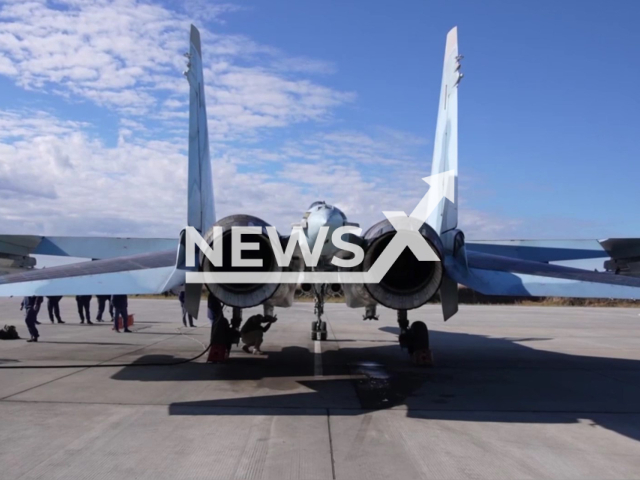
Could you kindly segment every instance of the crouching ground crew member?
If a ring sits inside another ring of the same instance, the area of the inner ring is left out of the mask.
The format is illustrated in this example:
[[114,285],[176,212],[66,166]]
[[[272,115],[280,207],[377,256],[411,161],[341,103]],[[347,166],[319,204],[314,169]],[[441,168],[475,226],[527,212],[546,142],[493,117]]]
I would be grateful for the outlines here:
[[258,314],[250,317],[241,328],[241,338],[244,345],[241,349],[247,353],[260,354],[264,353],[260,349],[260,348],[263,341],[264,333],[268,331],[272,323],[275,323],[278,319],[274,316],[266,316]]
[[54,323],[54,315],[60,325],[66,323],[61,320],[60,310],[59,303],[63,296],[47,296],[47,308],[49,317],[52,324]]
[[88,324],[94,324],[90,319],[90,304],[92,296],[90,295],[77,295],[76,299],[78,311],[81,321],[80,323],[83,324],[85,323],[85,317],[86,315],[86,320]]
[[24,297],[21,306],[20,310],[25,310],[25,322],[29,331],[30,336],[31,338],[26,342],[37,342],[39,337],[39,333],[36,326],[37,310],[37,296],[31,296],[29,297]]

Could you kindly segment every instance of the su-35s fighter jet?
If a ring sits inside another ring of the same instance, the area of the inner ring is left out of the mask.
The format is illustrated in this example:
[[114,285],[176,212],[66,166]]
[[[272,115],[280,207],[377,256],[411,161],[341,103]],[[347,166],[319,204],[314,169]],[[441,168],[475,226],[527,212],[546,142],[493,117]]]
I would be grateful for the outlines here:
[[[209,147],[200,34],[192,25],[186,75],[190,86],[188,173],[188,207],[186,228],[174,239],[47,237],[20,235],[0,235],[0,256],[17,268],[0,278],[0,296],[112,294],[156,294],[185,286],[187,309],[197,317],[203,284],[225,305],[233,307],[232,326],[240,326],[242,309],[263,304],[266,314],[273,314],[274,307],[290,307],[298,284],[315,291],[317,319],[311,325],[314,339],[326,339],[326,325],[321,321],[324,296],[330,289],[343,289],[348,307],[365,308],[365,318],[375,319],[377,304],[396,310],[401,333],[399,340],[418,363],[428,360],[429,336],[424,321],[409,322],[408,312],[421,306],[439,292],[445,321],[458,311],[458,284],[488,295],[582,297],[640,299],[640,279],[628,276],[593,272],[549,264],[548,252],[564,251],[574,258],[581,258],[573,244],[561,245],[528,244],[526,259],[501,246],[466,248],[464,234],[458,227],[458,88],[462,77],[456,27],[447,34],[431,175],[423,179],[430,187],[409,216],[403,212],[384,212],[385,218],[364,232],[339,209],[323,202],[314,202],[291,232],[284,236],[264,220],[244,213],[216,219]],[[91,258],[95,261],[42,269],[32,268],[31,253]]]

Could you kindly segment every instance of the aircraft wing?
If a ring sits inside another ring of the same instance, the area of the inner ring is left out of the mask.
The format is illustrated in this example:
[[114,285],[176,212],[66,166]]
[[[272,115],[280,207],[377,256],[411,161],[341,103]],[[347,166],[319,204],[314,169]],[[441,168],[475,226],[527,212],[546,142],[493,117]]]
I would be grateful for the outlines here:
[[608,273],[601,273],[561,266],[482,253],[471,250],[466,252],[466,262],[451,256],[446,256],[445,263],[447,274],[458,283],[486,295],[517,296],[555,296],[562,297],[595,298],[640,299],[640,279]]
[[32,270],[0,276],[0,296],[58,295],[131,294],[152,294],[161,293],[184,284],[184,270],[178,268],[175,249],[162,252],[154,252],[121,257]]

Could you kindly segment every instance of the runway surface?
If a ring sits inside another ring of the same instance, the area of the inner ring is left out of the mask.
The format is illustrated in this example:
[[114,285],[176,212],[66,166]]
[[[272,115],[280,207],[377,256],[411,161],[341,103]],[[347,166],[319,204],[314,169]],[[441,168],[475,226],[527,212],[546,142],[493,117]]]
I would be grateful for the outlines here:
[[[176,366],[85,368],[33,370],[0,370],[0,479],[271,479],[556,478],[640,478],[640,322],[639,309],[464,306],[456,317],[444,324],[437,304],[410,312],[410,319],[428,321],[436,366],[428,369],[413,367],[398,346],[395,313],[382,308],[380,321],[362,321],[362,312],[336,304],[326,305],[329,340],[321,343],[310,340],[313,303],[297,303],[291,310],[278,309],[279,320],[266,335],[264,357],[247,355],[235,347],[228,365],[209,365],[199,361]],[[199,320],[195,329],[182,328],[177,300],[130,300],[130,311],[137,318],[132,335],[112,332],[109,323],[80,326],[73,298],[62,300],[63,325],[50,325],[43,305],[40,343],[0,340],[0,365],[59,365],[167,363],[197,355],[208,342],[208,323]],[[17,299],[0,299],[0,325],[16,324],[22,337],[28,336]]]

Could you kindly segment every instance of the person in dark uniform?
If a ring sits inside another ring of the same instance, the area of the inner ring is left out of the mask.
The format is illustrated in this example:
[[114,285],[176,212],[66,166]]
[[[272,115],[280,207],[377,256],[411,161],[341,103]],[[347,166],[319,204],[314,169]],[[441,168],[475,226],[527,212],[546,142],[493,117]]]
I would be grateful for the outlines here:
[[[242,348],[243,352],[259,355],[263,354],[260,348],[263,341],[263,336],[269,329],[272,323],[277,322],[277,317],[273,316],[266,316],[258,314],[250,317],[241,328],[241,339],[244,344]],[[266,323],[266,326],[261,325]]]
[[114,308],[114,328],[116,332],[120,332],[118,325],[118,317],[121,316],[123,321],[124,332],[132,332],[128,328],[127,324],[128,314],[128,302],[127,295],[111,295],[111,303]]
[[187,325],[187,316],[188,318],[190,327],[196,327],[193,323],[193,318],[188,312],[185,305],[185,292],[183,289],[179,294],[179,300],[181,305],[182,311],[182,321],[184,326],[186,327]]
[[39,337],[39,333],[36,326],[37,310],[36,312],[37,296],[30,296],[28,297],[24,297],[20,308],[21,310],[25,310],[25,322],[29,331],[31,338],[26,342],[37,342]]
[[109,313],[113,322],[113,306],[111,302],[111,295],[96,295],[98,302],[98,311],[96,319],[99,322],[104,322],[102,317],[106,307],[106,302],[109,301]]
[[61,320],[59,305],[59,303],[63,296],[47,296],[47,308],[49,317],[52,324],[54,323],[54,314],[59,324],[64,324],[65,322]]
[[223,308],[221,302],[211,293],[209,293],[207,303],[207,316],[212,326],[214,325],[215,321],[223,316]]
[[37,320],[37,316],[39,313],[40,309],[43,302],[43,297],[41,296],[36,296],[36,301],[35,310],[36,318],[35,322],[37,326],[38,325],[42,323]]
[[88,324],[93,324],[90,319],[90,304],[92,296],[90,295],[77,295],[76,299],[78,311],[81,321],[80,323],[83,324],[85,323],[85,317],[86,315],[86,320]]

